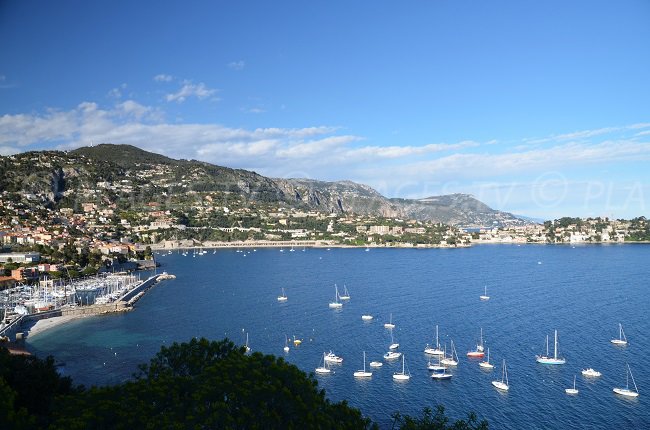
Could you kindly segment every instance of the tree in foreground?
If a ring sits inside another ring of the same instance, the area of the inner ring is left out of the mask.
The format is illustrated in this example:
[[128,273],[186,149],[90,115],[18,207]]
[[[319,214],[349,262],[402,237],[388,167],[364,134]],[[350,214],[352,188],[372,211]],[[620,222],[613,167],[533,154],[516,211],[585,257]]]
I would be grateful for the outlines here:
[[393,414],[394,425],[399,425],[399,430],[488,430],[488,423],[485,419],[479,422],[477,417],[474,413],[470,413],[467,420],[456,420],[453,424],[449,424],[449,419],[445,414],[445,409],[443,405],[437,405],[435,414],[429,407],[423,409],[422,417],[416,418],[398,413]]
[[[146,365],[142,365],[133,380],[118,385],[92,388],[74,387],[70,378],[59,376],[51,356],[44,360],[35,357],[13,356],[0,347],[0,429],[179,429],[377,429],[376,425],[344,401],[335,403],[328,400],[314,378],[283,359],[259,353],[246,354],[244,349],[227,340],[215,342],[204,339],[193,339],[189,342],[163,347]],[[434,415],[430,409],[424,409],[421,419],[395,414],[395,425],[402,429],[469,430],[487,430],[487,422],[478,423],[475,415],[470,414],[467,421],[460,420],[449,426],[443,407],[439,406]]]
[[345,402],[333,403],[326,399],[324,391],[318,389],[316,380],[282,359],[259,353],[246,355],[244,349],[237,347],[230,341],[211,342],[205,339],[194,339],[189,342],[165,347],[146,365],[142,366],[134,381],[107,387],[94,387],[80,395],[64,398],[54,414],[54,422],[50,428],[61,429],[250,429],[263,428],[306,429],[361,429],[373,427],[370,420],[363,417],[359,410],[349,407]]

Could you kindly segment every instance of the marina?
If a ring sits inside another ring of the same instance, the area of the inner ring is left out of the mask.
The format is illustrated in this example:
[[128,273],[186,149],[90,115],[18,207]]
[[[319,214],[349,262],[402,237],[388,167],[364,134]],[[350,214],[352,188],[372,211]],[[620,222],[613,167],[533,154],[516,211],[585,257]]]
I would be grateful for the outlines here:
[[[28,326],[28,333],[33,336],[51,327],[79,318],[131,310],[133,306],[157,281],[175,278],[167,273],[157,274],[142,280],[139,275],[123,273],[125,274],[111,274],[83,279],[67,284],[63,283],[57,286],[47,282],[32,286],[22,286],[2,291],[0,298],[0,310],[3,316],[0,326],[0,337],[10,341],[22,338],[24,328]],[[48,324],[39,323],[44,320],[53,320]],[[40,328],[32,331],[32,326]]]
[[[60,370],[80,383],[112,383],[128,379],[140,363],[146,362],[164,345],[194,337],[229,338],[243,345],[249,332],[251,351],[279,355],[308,373],[325,366],[332,371],[317,378],[331,400],[346,400],[376,420],[382,428],[390,428],[390,414],[395,411],[417,415],[423,407],[444,403],[449,416],[460,417],[471,410],[498,429],[534,428],[551,407],[562,422],[597,428],[642,426],[650,420],[643,394],[649,375],[643,364],[643,353],[650,345],[639,333],[650,328],[643,315],[644,282],[648,274],[644,263],[650,256],[650,246],[575,247],[531,246],[487,246],[461,250],[413,250],[313,249],[290,253],[268,248],[244,256],[233,249],[193,258],[176,254],[166,256],[164,269],[177,274],[177,278],[141,297],[137,312],[118,313],[108,318],[88,318],[63,325],[26,341],[29,349],[39,355],[53,354],[66,364]],[[423,349],[427,342],[435,345],[437,324],[440,347],[450,355],[451,339],[460,351],[475,350],[482,339],[486,357],[476,360],[461,354],[456,365],[443,371],[454,376],[443,382],[432,379],[426,363],[436,364],[445,357],[425,354]],[[565,366],[542,366],[534,361],[549,333],[549,354],[552,358],[554,328],[561,335],[562,356],[567,358]],[[340,310],[328,309],[337,283],[354,287],[354,294]],[[638,397],[614,395],[613,388],[625,387],[626,362],[630,364],[640,393]],[[620,321],[635,344],[622,349],[609,343]],[[391,360],[382,359],[391,342],[391,331],[403,355]],[[497,390],[491,382],[503,380],[503,359],[507,362],[508,391]],[[491,301],[477,301],[476,291],[486,283],[491,285]],[[580,394],[570,398],[565,391],[576,374]],[[373,372],[372,378],[354,377],[362,367],[362,358]],[[581,375],[581,369],[595,368],[603,375],[596,378]],[[479,364],[487,358],[487,346],[494,369],[488,372]],[[302,341],[285,355],[282,348],[294,338]],[[283,287],[292,297],[283,304],[276,300]],[[344,362],[323,362],[330,350]],[[411,375],[407,383],[397,383],[394,373]],[[210,270],[202,270],[198,260],[209,261]],[[396,324],[392,331],[383,327],[388,322]],[[83,350],[83,358],[76,358],[75,350]],[[492,262],[495,257],[504,264],[496,267]],[[373,315],[373,320],[362,320],[361,315]],[[580,408],[566,404],[569,399]]]

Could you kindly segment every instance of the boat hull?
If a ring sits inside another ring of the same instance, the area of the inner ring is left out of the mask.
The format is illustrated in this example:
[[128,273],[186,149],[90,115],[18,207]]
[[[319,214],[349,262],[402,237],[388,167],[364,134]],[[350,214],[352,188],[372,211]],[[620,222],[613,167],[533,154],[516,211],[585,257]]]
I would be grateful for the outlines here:
[[492,385],[499,390],[503,391],[507,391],[509,390],[509,386],[506,384],[500,381],[492,381]]
[[372,372],[360,371],[356,371],[358,372],[354,372],[353,376],[356,377],[372,377]]
[[639,393],[635,391],[625,388],[615,388],[614,387],[613,392],[620,395],[628,397],[638,397]]
[[444,373],[435,373],[431,375],[431,378],[437,380],[447,380],[451,379],[453,375],[452,374]]
[[554,365],[562,365],[566,363],[566,360],[562,358],[544,357],[542,357],[538,356],[537,358],[536,356],[536,361],[541,364]]

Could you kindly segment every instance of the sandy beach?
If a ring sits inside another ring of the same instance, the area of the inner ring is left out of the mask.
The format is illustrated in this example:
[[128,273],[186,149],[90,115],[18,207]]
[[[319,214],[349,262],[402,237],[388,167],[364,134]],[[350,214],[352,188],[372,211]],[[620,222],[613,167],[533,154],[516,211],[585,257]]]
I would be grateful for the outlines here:
[[46,319],[42,319],[30,324],[23,328],[23,330],[26,334],[26,337],[29,338],[36,336],[52,328],[79,318],[83,318],[86,316],[78,315],[72,315],[70,316],[62,316],[54,317]]

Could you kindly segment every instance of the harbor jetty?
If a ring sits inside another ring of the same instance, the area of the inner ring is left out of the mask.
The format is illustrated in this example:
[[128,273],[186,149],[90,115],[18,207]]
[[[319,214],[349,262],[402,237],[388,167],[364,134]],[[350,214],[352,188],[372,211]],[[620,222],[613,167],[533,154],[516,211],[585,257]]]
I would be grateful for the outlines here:
[[31,312],[9,315],[5,310],[5,317],[0,325],[0,339],[6,342],[19,341],[23,339],[26,331],[40,321],[52,319],[60,323],[83,317],[120,312],[124,312],[132,310],[136,302],[151,288],[162,280],[175,278],[176,276],[164,273],[151,276],[145,280],[136,282],[123,291],[121,295],[110,301],[96,299],[92,304],[83,304],[83,300],[77,300],[59,305],[47,310],[41,310],[35,309]]

